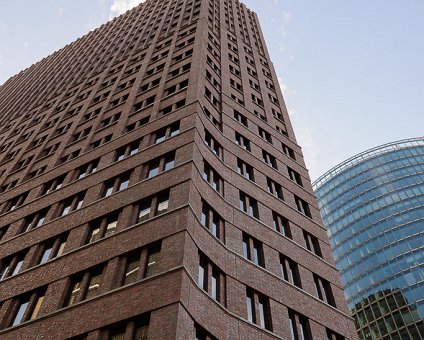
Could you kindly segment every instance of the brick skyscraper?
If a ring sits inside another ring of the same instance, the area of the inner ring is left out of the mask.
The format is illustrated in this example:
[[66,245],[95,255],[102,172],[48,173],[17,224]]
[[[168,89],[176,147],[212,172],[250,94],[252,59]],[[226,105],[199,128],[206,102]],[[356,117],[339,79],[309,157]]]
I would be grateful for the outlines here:
[[13,339],[333,339],[356,338],[354,324],[350,317],[300,149],[296,141],[256,15],[236,0],[151,0],[115,19],[8,80],[0,89],[0,339]]

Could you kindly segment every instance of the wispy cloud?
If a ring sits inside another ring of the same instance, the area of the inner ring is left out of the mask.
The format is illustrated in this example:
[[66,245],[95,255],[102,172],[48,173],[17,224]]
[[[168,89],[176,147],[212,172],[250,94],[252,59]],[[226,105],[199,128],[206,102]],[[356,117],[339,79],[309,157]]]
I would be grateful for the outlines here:
[[111,5],[110,12],[110,19],[124,13],[128,10],[144,2],[146,0],[114,0],[113,4]]

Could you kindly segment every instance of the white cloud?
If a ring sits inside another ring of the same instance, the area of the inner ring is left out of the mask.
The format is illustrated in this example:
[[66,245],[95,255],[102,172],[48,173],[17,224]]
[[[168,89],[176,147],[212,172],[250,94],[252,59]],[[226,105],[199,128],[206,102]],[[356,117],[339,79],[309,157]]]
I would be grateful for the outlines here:
[[114,0],[113,4],[111,5],[110,12],[110,19],[117,16],[122,14],[136,6],[145,1],[146,0]]

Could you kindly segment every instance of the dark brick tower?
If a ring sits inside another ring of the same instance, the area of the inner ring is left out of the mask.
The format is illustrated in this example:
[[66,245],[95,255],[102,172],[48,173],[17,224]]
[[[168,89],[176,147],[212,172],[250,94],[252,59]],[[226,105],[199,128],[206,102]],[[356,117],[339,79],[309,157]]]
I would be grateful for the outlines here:
[[8,80],[0,89],[0,339],[303,339],[351,339],[357,336],[348,312],[300,148],[296,142],[281,92],[255,14],[235,0],[150,0],[99,28]]

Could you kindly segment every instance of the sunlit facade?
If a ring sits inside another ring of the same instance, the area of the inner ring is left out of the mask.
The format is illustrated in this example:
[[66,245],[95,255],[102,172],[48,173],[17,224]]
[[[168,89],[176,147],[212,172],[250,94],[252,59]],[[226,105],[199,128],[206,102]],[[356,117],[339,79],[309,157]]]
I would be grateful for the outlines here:
[[314,183],[314,187],[337,266],[340,271],[349,308],[354,316],[360,339],[424,339],[424,149],[424,138],[416,138],[388,144],[364,152],[340,164],[322,176]]

